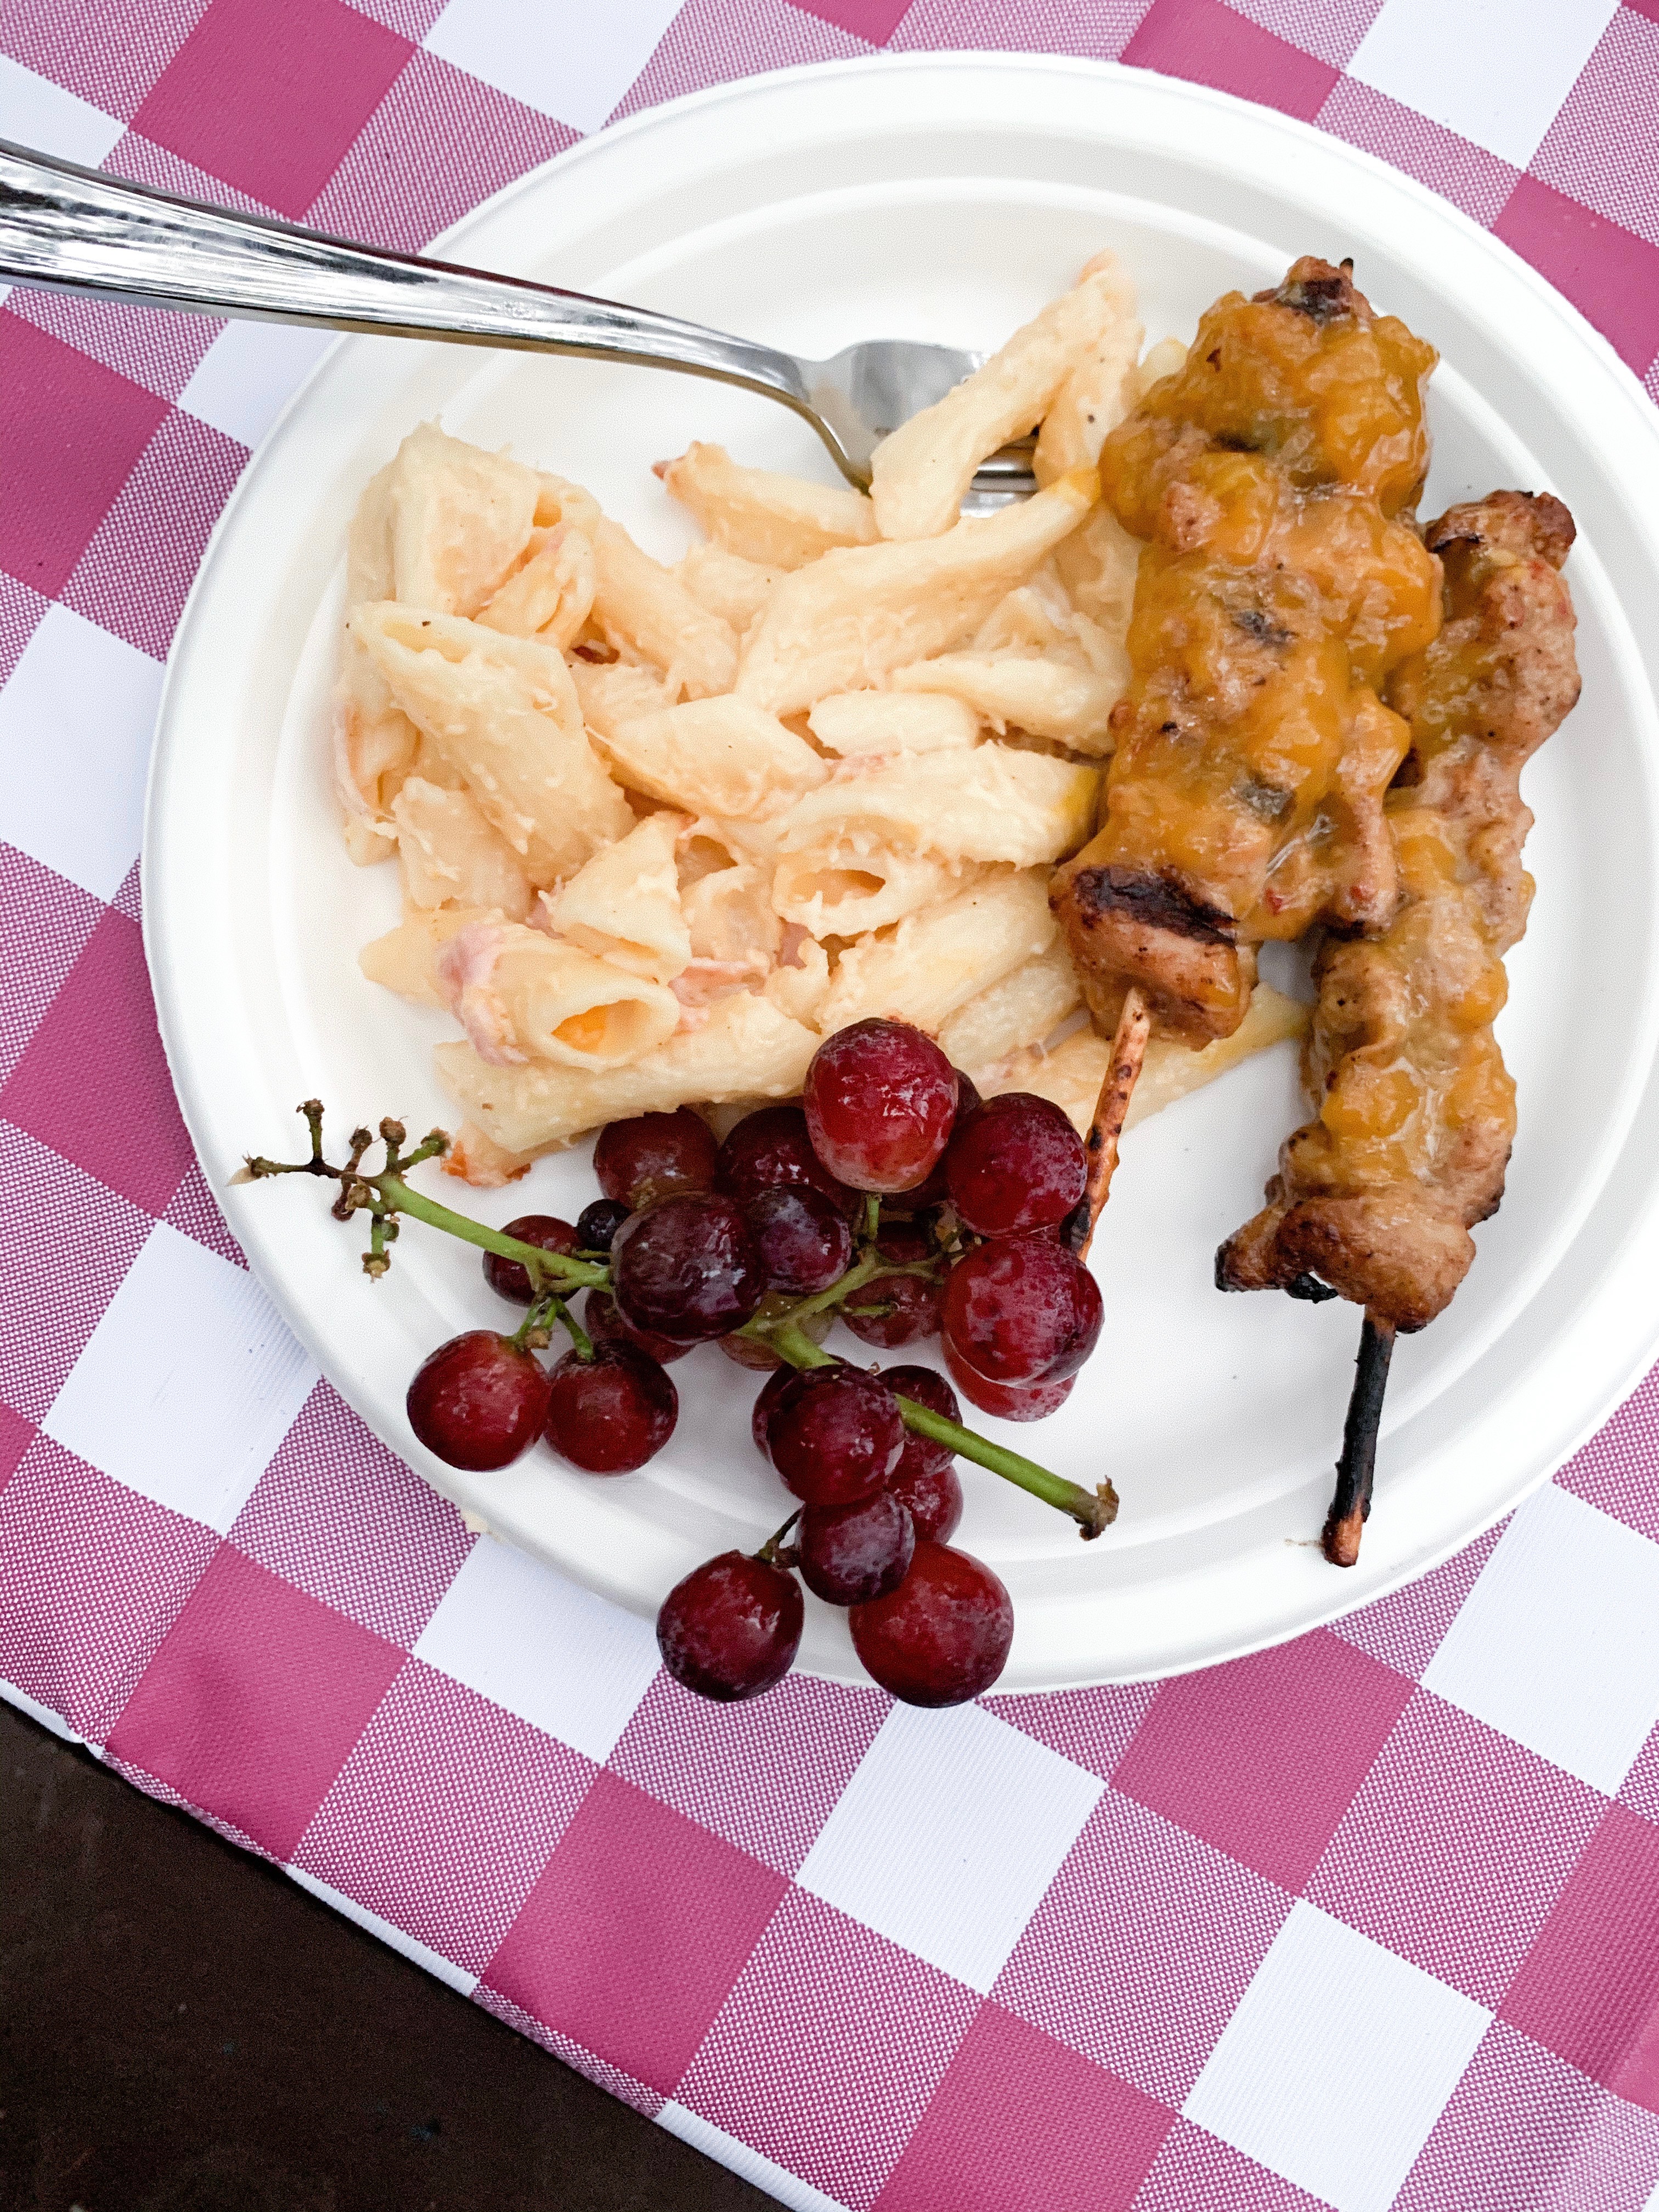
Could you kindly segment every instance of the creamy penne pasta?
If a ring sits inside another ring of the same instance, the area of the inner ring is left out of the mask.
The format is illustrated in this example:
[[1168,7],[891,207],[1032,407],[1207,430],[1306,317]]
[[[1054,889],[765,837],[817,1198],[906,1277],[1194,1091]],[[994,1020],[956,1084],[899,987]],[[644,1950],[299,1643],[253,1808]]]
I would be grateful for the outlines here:
[[540,486],[537,473],[503,453],[490,453],[447,435],[435,423],[426,423],[405,439],[392,465],[386,495],[393,596],[404,604],[443,613],[471,616],[495,592],[519,559],[533,528]]
[[873,691],[858,691],[830,696],[814,703],[807,720],[812,736],[834,753],[845,756],[961,750],[976,744],[981,732],[979,715],[960,700],[939,694],[932,696]]
[[753,861],[744,861],[703,874],[683,894],[683,907],[695,959],[704,964],[706,984],[709,967],[727,970],[727,982],[737,985],[763,978],[782,944],[784,924],[772,904],[769,871]]
[[969,1000],[945,1021],[937,1040],[953,1065],[970,1071],[992,1066],[1026,1048],[1044,1042],[1081,1004],[1081,991],[1066,948],[1060,939]]
[[623,839],[595,854],[568,883],[541,898],[545,921],[554,933],[625,970],[660,984],[671,984],[692,959],[692,939],[682,908],[677,854],[678,842],[689,825],[685,816],[663,811],[647,817]]
[[948,651],[969,637],[1008,591],[1024,580],[1098,503],[1098,480],[1092,470],[1067,476],[1028,501],[982,520],[963,520],[940,536],[910,544],[885,544],[836,550],[779,581],[748,639],[735,684],[738,695],[778,714],[806,708],[828,694],[878,684],[894,669]]
[[476,619],[487,628],[519,636],[539,635],[562,650],[573,642],[592,609],[597,581],[596,560],[591,539],[576,528],[562,524],[532,532],[525,558],[481,608]]
[[518,857],[465,789],[444,789],[416,775],[404,781],[392,807],[407,901],[417,908],[455,905],[498,911],[510,920],[521,921],[528,916],[536,896]]
[[1063,743],[1073,750],[1099,757],[1111,750],[1110,714],[1128,684],[1127,653],[1119,673],[1107,677],[1050,657],[1017,651],[946,655],[894,672],[890,680],[896,690],[946,694],[962,702],[1000,732],[1012,727]]
[[963,887],[963,865],[931,853],[895,848],[856,823],[850,830],[829,830],[821,840],[780,854],[773,876],[772,904],[784,920],[805,929],[815,938],[861,936],[951,895]]
[[1029,866],[1056,861],[1079,848],[1092,832],[1099,781],[1098,770],[991,741],[964,753],[945,751],[849,761],[829,781],[796,801],[777,823],[780,853],[809,850],[856,824],[871,836],[957,860]]
[[1047,870],[1030,870],[987,879],[935,907],[906,917],[893,927],[863,939],[841,955],[820,1018],[826,1032],[874,1015],[903,1019],[935,1035],[954,1012],[983,988],[1047,949],[1057,933],[1048,904]]
[[681,1009],[674,993],[534,929],[493,919],[471,922],[442,944],[434,964],[440,994],[479,1056],[491,1065],[513,1065],[531,1058],[589,1070],[611,1068],[641,1058],[675,1033]]
[[489,910],[469,907],[452,906],[413,910],[399,925],[361,949],[357,964],[367,980],[420,1004],[442,1008],[447,1001],[437,975],[437,958],[446,943],[473,923],[494,918]]
[[394,700],[461,777],[481,810],[518,857],[532,884],[548,885],[632,827],[632,813],[589,744],[572,682],[562,654],[536,641],[507,637],[457,617],[428,614],[386,602],[356,608],[348,628],[386,679]]
[[787,570],[804,567],[832,548],[874,543],[879,532],[870,500],[848,488],[738,465],[719,446],[695,443],[678,459],[659,465],[659,472],[668,490],[688,507],[717,546],[768,568]]
[[680,561],[672,573],[706,611],[729,623],[739,636],[760,614],[775,584],[784,572],[781,567],[769,568],[732,552],[713,541],[694,546]]
[[702,1020],[635,1062],[605,1071],[541,1062],[492,1066],[464,1042],[439,1045],[436,1055],[439,1076],[467,1116],[503,1153],[523,1158],[561,1146],[614,1117],[734,1097],[783,1098],[798,1092],[820,1037],[816,1030],[792,1019],[763,995],[737,991],[709,1006]]
[[568,670],[586,727],[601,738],[608,738],[623,724],[660,711],[674,703],[672,694],[659,677],[648,670],[624,661],[592,662],[577,656],[569,660]]
[[827,780],[830,770],[811,747],[775,717],[744,700],[728,696],[687,702],[617,726],[602,739],[619,781],[690,813],[743,817],[773,811]]
[[[938,403],[911,418],[878,447],[872,463],[872,501],[883,538],[902,540],[933,537],[956,525],[963,497],[981,463],[1005,443],[1026,433],[1048,416],[1072,378],[1092,370],[1101,357],[1119,360],[1118,382],[1139,351],[1143,332],[1133,313],[1133,294],[1113,254],[1103,253],[1086,269],[1075,289],[1053,301],[981,366]],[[1093,466],[1098,456],[1099,440],[1093,452],[1080,451],[1074,466]],[[1053,481],[1065,471],[1057,470],[1042,481]]]
[[660,669],[671,694],[700,700],[731,690],[737,663],[737,637],[730,623],[707,611],[672,572],[647,555],[618,524],[602,519],[595,528],[596,590],[592,611],[607,639],[615,646],[630,647]]

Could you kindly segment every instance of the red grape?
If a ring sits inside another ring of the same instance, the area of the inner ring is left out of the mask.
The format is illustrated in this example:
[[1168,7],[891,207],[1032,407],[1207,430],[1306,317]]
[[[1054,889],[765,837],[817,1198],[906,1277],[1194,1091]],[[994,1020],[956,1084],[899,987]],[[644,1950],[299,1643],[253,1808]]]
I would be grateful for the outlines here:
[[793,1378],[796,1370],[781,1362],[759,1392],[751,1412],[751,1434],[757,1450],[770,1464],[771,1455],[767,1433],[771,1414],[781,1393]]
[[861,1210],[862,1198],[832,1176],[813,1150],[805,1115],[799,1107],[787,1104],[766,1107],[747,1115],[732,1129],[720,1148],[715,1172],[715,1187],[745,1203],[766,1189],[806,1187],[817,1189],[851,1217]]
[[910,1024],[879,1018],[863,1020],[834,1033],[817,1049],[806,1073],[802,1102],[814,1151],[831,1172],[854,1188],[884,1193],[910,1190],[923,1182],[947,1142],[958,1098],[956,1073],[937,1045]]
[[956,1128],[944,1163],[951,1200],[965,1226],[981,1236],[994,1237],[1057,1225],[1066,1218],[1084,1194],[1087,1170],[1084,1147],[1068,1116],[1054,1103],[1030,1093],[1010,1092],[994,1097]]
[[804,1510],[797,1537],[801,1576],[809,1589],[828,1603],[847,1607],[876,1599],[897,1588],[909,1566],[916,1539],[909,1512],[889,1491],[880,1491],[852,1504],[836,1506],[809,1505]]
[[545,1426],[546,1439],[565,1459],[585,1471],[604,1474],[623,1474],[641,1467],[665,1444],[673,1431],[678,1416],[678,1393],[662,1366],[630,1343],[610,1341],[596,1344],[592,1358],[585,1359],[573,1349],[555,1364],[550,1377],[550,1402]]
[[767,1285],[760,1255],[741,1208],[729,1197],[711,1193],[672,1195],[635,1214],[617,1231],[611,1249],[612,1294],[621,1316],[636,1329],[650,1330],[684,1343],[708,1340],[740,1328],[756,1313]]
[[[556,1218],[544,1215],[526,1215],[509,1222],[501,1233],[550,1253],[571,1254],[578,1248],[578,1233],[570,1224]],[[489,1251],[483,1255],[483,1273],[491,1288],[507,1300],[527,1306],[533,1303],[535,1294],[526,1265]]]
[[408,1419],[417,1440],[450,1466],[474,1471],[495,1470],[519,1458],[541,1432],[546,1419],[550,1388],[547,1371],[533,1355],[496,1332],[481,1329],[465,1333],[442,1344],[422,1364],[410,1386],[405,1401]]
[[705,1191],[712,1188],[718,1148],[709,1127],[688,1107],[669,1113],[649,1113],[611,1122],[601,1131],[593,1156],[594,1173],[605,1196],[635,1209],[673,1192]]
[[732,1549],[692,1570],[669,1594],[658,1615],[657,1638],[665,1667],[678,1681],[695,1693],[716,1701],[732,1702],[754,1697],[774,1686],[789,1670],[799,1646],[805,1605],[794,1576],[762,1559]]
[[632,1210],[621,1201],[603,1197],[590,1203],[578,1216],[576,1229],[579,1249],[609,1253],[617,1230]]
[[[898,1468],[888,1481],[887,1490],[909,1510],[918,1538],[946,1543],[961,1520],[963,1504],[962,1486],[950,1448],[906,1427],[905,1446]],[[908,1399],[953,1422],[961,1422],[961,1408],[956,1395],[947,1382],[933,1370],[916,1365],[896,1365],[882,1370],[882,1380],[900,1397]]]
[[947,1338],[944,1344],[944,1357],[951,1376],[970,1402],[979,1410],[1012,1422],[1028,1422],[1048,1417],[1066,1402],[1078,1380],[1075,1373],[1056,1380],[1045,1379],[1020,1389],[987,1381],[962,1362]]
[[771,1288],[796,1297],[806,1297],[828,1288],[848,1268],[853,1249],[852,1231],[843,1213],[817,1190],[808,1188],[763,1190],[744,1207]]
[[623,1319],[609,1294],[596,1288],[588,1293],[582,1317],[586,1331],[596,1341],[617,1341],[634,1346],[662,1365],[669,1364],[687,1356],[692,1346],[647,1330],[636,1329]]
[[991,1569],[965,1553],[926,1540],[917,1542],[909,1573],[892,1594],[854,1607],[849,1619],[854,1644],[862,1664],[878,1683],[902,1702],[929,1708],[957,1705],[981,1695],[996,1681],[1006,1662],[1013,1634],[1013,1611],[1006,1589]]
[[[838,1310],[847,1327],[863,1341],[884,1349],[894,1349],[935,1334],[939,1328],[945,1283],[921,1276],[895,1276],[876,1279],[852,1294]],[[932,1260],[943,1260],[939,1248],[919,1226],[902,1222],[883,1222],[878,1231],[875,1246],[881,1257],[893,1265],[908,1265]]]
[[883,1486],[902,1458],[905,1432],[894,1394],[875,1376],[851,1366],[839,1364],[800,1371],[782,1389],[771,1409],[767,1427],[768,1454],[790,1492],[809,1504],[841,1504],[854,1502]]
[[1019,1388],[1045,1379],[1058,1381],[1080,1369],[1098,1340],[1103,1317],[1102,1297],[1091,1274],[1072,1253],[1049,1237],[1030,1234],[994,1240],[975,1249],[951,1270],[943,1302],[942,1324],[945,1338],[963,1363],[985,1379]]
[[901,1194],[898,1201],[910,1213],[927,1206],[939,1206],[948,1200],[949,1191],[946,1171],[951,1145],[971,1114],[982,1104],[981,1095],[969,1077],[957,1069],[957,1103],[951,1126],[951,1138],[924,1181],[916,1189]]

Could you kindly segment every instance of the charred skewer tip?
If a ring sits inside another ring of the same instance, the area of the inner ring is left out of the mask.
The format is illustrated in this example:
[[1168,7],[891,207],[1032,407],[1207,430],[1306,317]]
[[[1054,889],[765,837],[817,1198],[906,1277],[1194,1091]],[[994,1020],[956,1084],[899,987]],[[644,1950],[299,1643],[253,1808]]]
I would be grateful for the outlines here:
[[1144,992],[1133,985],[1126,994],[1114,1039],[1110,1060],[1085,1145],[1087,1164],[1082,1232],[1077,1244],[1078,1256],[1085,1261],[1101,1214],[1106,1204],[1118,1158],[1120,1139],[1144,1060],[1151,1024],[1151,1013]]
[[1358,1563],[1364,1525],[1370,1509],[1378,1431],[1395,1333],[1395,1323],[1368,1309],[1364,1316],[1334,1494],[1320,1540],[1325,1559],[1334,1566],[1351,1567]]

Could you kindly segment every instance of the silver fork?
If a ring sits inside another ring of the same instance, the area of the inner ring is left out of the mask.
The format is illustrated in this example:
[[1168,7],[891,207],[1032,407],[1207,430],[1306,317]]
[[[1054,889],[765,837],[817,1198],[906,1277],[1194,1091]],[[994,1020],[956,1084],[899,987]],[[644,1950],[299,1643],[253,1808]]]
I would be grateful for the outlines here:
[[[509,277],[354,243],[282,222],[219,209],[70,164],[0,140],[0,276],[26,285],[66,290],[191,313],[621,361],[715,379],[776,400],[811,424],[848,481],[867,490],[872,452],[884,436],[942,396],[981,362],[981,355],[903,339],[865,341],[819,362],[647,310]],[[991,457],[975,477],[974,506],[995,506],[1033,490],[1030,440]]]

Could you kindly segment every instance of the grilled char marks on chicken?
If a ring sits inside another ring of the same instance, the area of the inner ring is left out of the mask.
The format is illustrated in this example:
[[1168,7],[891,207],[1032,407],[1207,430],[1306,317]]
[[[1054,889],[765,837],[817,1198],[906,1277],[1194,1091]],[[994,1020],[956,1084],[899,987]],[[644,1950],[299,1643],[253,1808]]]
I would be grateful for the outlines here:
[[1224,1289],[1295,1288],[1310,1274],[1403,1330],[1421,1328],[1449,1304],[1474,1256],[1469,1230],[1498,1207],[1515,1129],[1514,1091],[1491,1028],[1507,992],[1502,957],[1523,933],[1533,887],[1520,862],[1531,816],[1518,793],[1521,768],[1570,712],[1579,694],[1571,600],[1559,572],[1573,539],[1571,516],[1553,496],[1499,492],[1450,510],[1425,533],[1445,568],[1445,622],[1435,642],[1397,671],[1389,698],[1411,725],[1412,749],[1388,800],[1388,823],[1399,855],[1403,902],[1390,928],[1375,943],[1326,943],[1315,968],[1320,998],[1304,1071],[1319,1113],[1285,1144],[1266,1208],[1220,1249],[1216,1279]]
[[1354,933],[1385,927],[1397,899],[1393,848],[1382,822],[1382,798],[1409,742],[1404,722],[1381,702],[1377,689],[1400,661],[1429,645],[1440,623],[1439,564],[1400,514],[1415,495],[1428,459],[1421,404],[1435,353],[1395,319],[1376,315],[1346,270],[1310,258],[1297,262],[1280,287],[1252,301],[1231,294],[1206,313],[1182,368],[1154,386],[1102,448],[1102,489],[1121,523],[1143,541],[1128,639],[1132,684],[1113,715],[1116,743],[1098,835],[1055,878],[1052,896],[1097,1024],[1109,1029],[1130,984],[1146,991],[1160,1027],[1196,1046],[1231,1034],[1245,1015],[1254,982],[1253,948],[1267,939],[1295,939],[1319,920]]

